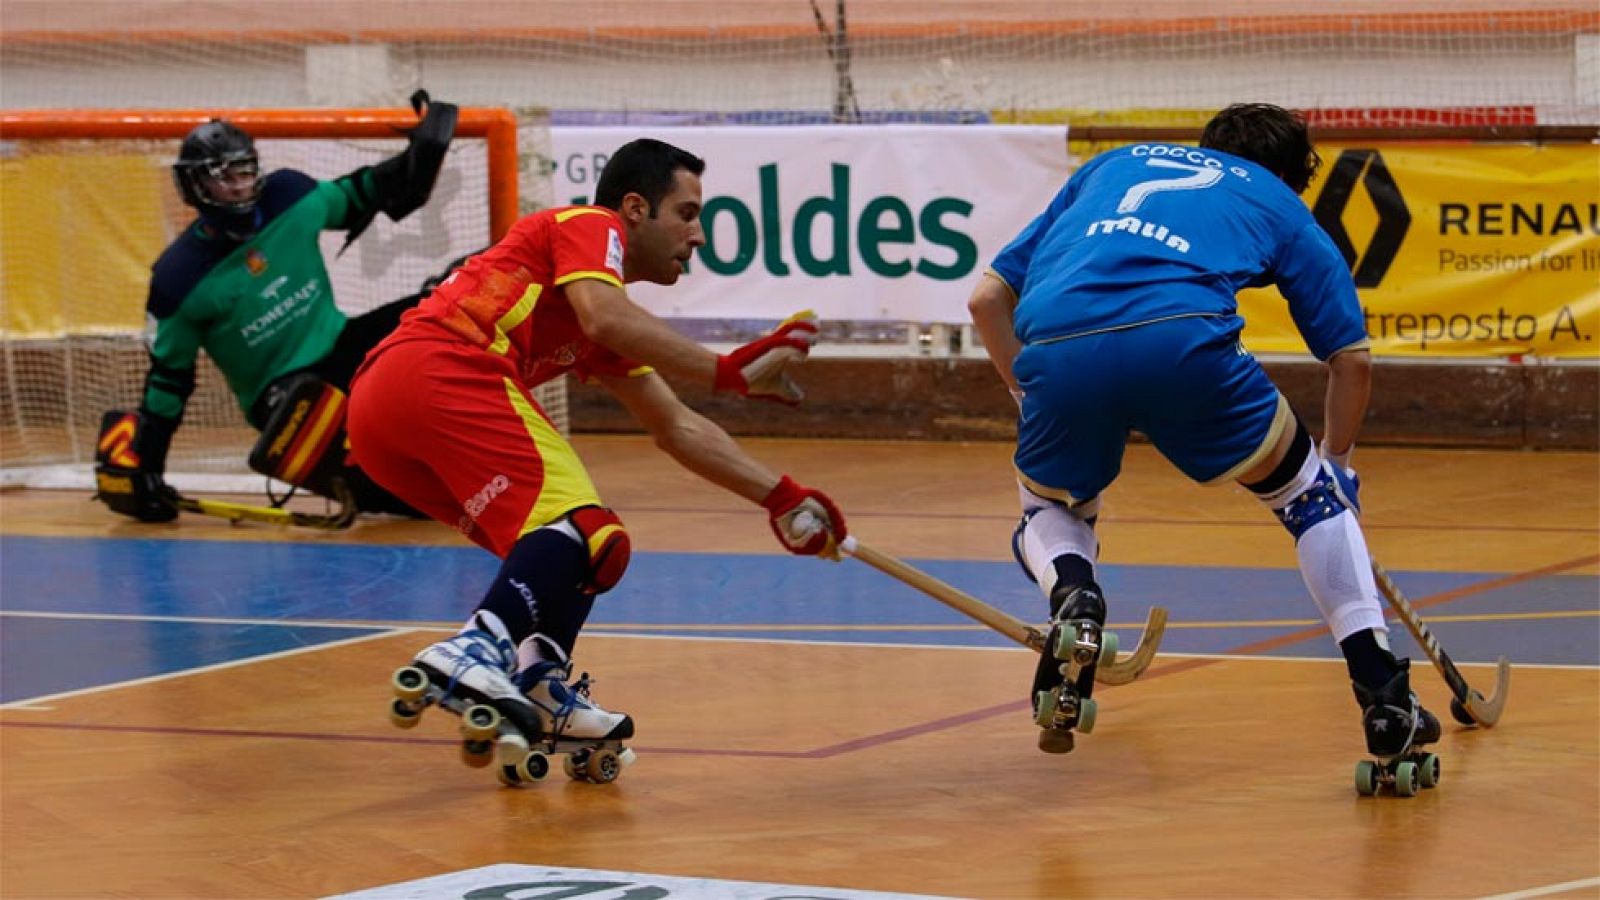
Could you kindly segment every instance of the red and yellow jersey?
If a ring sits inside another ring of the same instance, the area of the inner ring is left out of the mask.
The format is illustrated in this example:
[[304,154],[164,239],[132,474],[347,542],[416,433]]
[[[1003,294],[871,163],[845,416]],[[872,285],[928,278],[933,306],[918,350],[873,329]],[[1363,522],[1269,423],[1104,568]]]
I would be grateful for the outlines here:
[[498,244],[470,259],[405,316],[386,344],[439,337],[440,329],[488,353],[504,356],[514,365],[523,383],[531,388],[571,370],[585,380],[597,375],[634,375],[651,370],[585,338],[563,287],[580,279],[597,279],[622,288],[625,229],[616,213],[597,206],[571,206],[546,210],[521,218]]

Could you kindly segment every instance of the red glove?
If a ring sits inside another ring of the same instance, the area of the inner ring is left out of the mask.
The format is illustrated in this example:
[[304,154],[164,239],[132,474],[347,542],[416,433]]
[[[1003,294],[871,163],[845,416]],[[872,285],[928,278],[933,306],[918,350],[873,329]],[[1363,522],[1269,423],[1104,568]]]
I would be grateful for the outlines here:
[[735,392],[741,395],[795,406],[803,398],[803,392],[789,376],[788,367],[805,359],[818,337],[818,327],[815,314],[807,309],[788,318],[769,334],[718,357],[714,390]]
[[844,517],[832,500],[819,491],[801,486],[785,475],[760,504],[769,511],[770,523],[774,533],[787,550],[798,555],[818,555],[838,559],[838,545],[847,535]]

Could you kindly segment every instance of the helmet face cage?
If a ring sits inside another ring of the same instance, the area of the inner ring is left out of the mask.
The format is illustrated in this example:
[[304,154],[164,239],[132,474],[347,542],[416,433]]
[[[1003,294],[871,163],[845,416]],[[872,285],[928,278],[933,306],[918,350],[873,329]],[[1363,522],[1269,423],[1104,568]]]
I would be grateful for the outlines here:
[[[213,120],[192,130],[182,143],[178,161],[173,165],[174,179],[185,202],[203,212],[210,211],[239,215],[253,212],[263,181],[258,158],[252,137],[236,127],[222,120]],[[248,196],[240,200],[221,200],[211,194],[210,183],[242,175],[253,179],[253,186]]]

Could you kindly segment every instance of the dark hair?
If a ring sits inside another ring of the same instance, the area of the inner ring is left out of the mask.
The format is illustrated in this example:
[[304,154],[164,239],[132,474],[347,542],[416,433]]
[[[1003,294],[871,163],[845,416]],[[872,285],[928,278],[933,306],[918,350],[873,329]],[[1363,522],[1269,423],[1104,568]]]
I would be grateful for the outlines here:
[[1229,153],[1259,164],[1275,174],[1298,194],[1305,191],[1322,160],[1311,144],[1304,119],[1296,112],[1267,103],[1232,104],[1215,115],[1205,127],[1199,146]]
[[626,143],[610,157],[601,172],[594,197],[594,205],[620,211],[623,198],[629,193],[637,193],[647,200],[652,218],[656,213],[658,204],[674,187],[677,171],[681,169],[698,176],[705,168],[704,160],[674,146],[658,140],[643,138]]

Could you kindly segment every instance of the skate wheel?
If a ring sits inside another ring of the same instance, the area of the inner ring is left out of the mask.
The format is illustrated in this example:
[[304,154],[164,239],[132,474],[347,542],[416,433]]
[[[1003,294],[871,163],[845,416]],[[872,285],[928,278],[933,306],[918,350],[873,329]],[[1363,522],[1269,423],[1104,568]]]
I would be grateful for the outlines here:
[[1092,698],[1085,698],[1080,701],[1077,722],[1074,729],[1080,733],[1087,734],[1092,732],[1095,724],[1097,709],[1097,702]]
[[534,782],[542,780],[549,774],[550,768],[549,758],[543,753],[535,751],[529,754],[518,768],[518,774],[526,781]]
[[502,764],[499,768],[498,777],[502,784],[512,787],[517,787],[523,784],[541,781],[546,777],[550,769],[548,758],[541,752],[533,751],[514,764]]
[[491,740],[462,740],[460,752],[463,763],[474,768],[481,768],[486,767],[494,761],[494,746]]
[[1077,642],[1077,629],[1067,627],[1060,627],[1055,630],[1052,649],[1055,658],[1064,661],[1071,660],[1076,652]]
[[404,729],[414,728],[420,720],[422,709],[420,704],[397,698],[390,705],[390,721],[395,726]]
[[475,704],[462,713],[461,733],[464,739],[470,742],[491,741],[497,733],[503,716],[493,707],[482,704]]
[[1439,757],[1432,753],[1425,753],[1417,760],[1419,785],[1423,788],[1430,789],[1436,787],[1439,781],[1441,773],[1441,765]]
[[1394,771],[1394,789],[1397,796],[1408,797],[1415,796],[1418,789],[1418,768],[1416,763],[1407,760],[1396,764]]
[[1466,708],[1459,700],[1453,698],[1450,702],[1450,711],[1452,716],[1458,723],[1468,726],[1472,726],[1477,724]]
[[391,685],[397,698],[404,701],[413,703],[422,700],[426,692],[429,682],[427,675],[423,670],[414,666],[404,666],[394,672],[391,679]]
[[1037,691],[1035,698],[1035,723],[1042,728],[1052,728],[1058,708],[1057,703],[1058,697],[1055,691]]
[[577,781],[589,781],[586,768],[589,752],[586,750],[579,750],[563,758],[563,770],[568,778]]
[[1372,760],[1363,760],[1357,763],[1355,770],[1355,787],[1360,796],[1372,796],[1376,794],[1378,787],[1378,768]]
[[585,766],[585,771],[588,776],[588,780],[597,784],[607,784],[615,781],[620,774],[623,766],[618,754],[614,751],[609,749],[600,749],[591,753]]
[[1101,650],[1098,659],[1097,665],[1109,665],[1114,662],[1119,651],[1119,639],[1115,633],[1105,632],[1102,636]]

